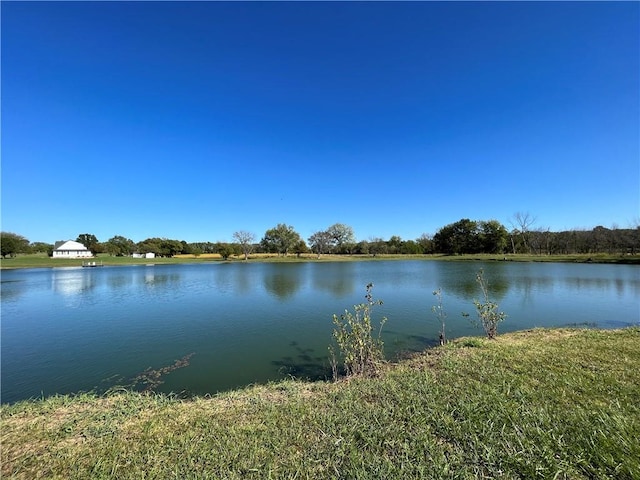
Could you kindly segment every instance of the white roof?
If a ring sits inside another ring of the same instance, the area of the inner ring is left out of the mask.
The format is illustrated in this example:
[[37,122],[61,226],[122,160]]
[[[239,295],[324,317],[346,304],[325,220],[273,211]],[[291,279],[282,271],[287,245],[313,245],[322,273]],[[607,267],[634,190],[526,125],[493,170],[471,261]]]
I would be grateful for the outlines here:
[[56,250],[61,251],[59,250],[81,251],[87,251],[88,249],[82,244],[78,242],[69,240],[71,241],[67,241],[55,249]]

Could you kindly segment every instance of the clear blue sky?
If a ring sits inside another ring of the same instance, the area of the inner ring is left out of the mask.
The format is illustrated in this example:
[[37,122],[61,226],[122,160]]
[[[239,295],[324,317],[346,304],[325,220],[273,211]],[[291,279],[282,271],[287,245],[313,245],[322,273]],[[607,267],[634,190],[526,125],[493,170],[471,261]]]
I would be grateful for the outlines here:
[[537,218],[535,226],[557,230],[631,224],[640,216],[640,2],[441,3],[423,2],[229,3],[207,2],[2,2],[2,229],[23,235],[32,241],[52,242],[91,232],[102,242],[117,234],[137,241],[156,236],[189,241],[231,241],[234,230],[250,230],[260,237],[279,222],[292,225],[304,238],[337,222],[352,225],[358,240],[395,235],[411,240],[463,218],[500,221],[508,227],[515,212],[528,212]]

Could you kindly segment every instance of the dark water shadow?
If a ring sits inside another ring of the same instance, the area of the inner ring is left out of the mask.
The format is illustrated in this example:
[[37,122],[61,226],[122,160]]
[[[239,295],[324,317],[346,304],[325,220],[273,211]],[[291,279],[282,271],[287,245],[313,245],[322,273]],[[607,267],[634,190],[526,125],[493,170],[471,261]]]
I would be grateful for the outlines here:
[[272,361],[271,364],[278,367],[279,372],[283,375],[310,381],[323,381],[332,378],[332,370],[329,361],[328,354],[324,356],[313,355],[315,348],[304,348],[294,341],[289,344],[294,348],[295,352],[293,356],[289,355]]

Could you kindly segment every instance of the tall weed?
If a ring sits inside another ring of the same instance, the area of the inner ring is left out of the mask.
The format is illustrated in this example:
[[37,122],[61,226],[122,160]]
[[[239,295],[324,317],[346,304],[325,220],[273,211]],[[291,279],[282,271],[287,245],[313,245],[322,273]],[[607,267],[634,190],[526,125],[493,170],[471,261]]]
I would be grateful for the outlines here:
[[[384,360],[383,343],[381,336],[382,328],[386,321],[384,317],[380,320],[379,325],[375,326],[372,320],[372,311],[374,306],[383,304],[382,300],[374,300],[372,294],[373,283],[369,283],[366,287],[365,303],[354,305],[354,313],[347,310],[341,316],[333,314],[333,321],[334,325],[333,336],[337,346],[337,352],[333,345],[329,347],[331,360],[333,369],[334,379],[338,377],[338,357],[343,365],[344,375],[349,376],[359,375],[366,376],[374,376],[378,373],[379,367]],[[377,328],[377,335],[373,332]]]
[[502,322],[507,316],[504,312],[500,312],[498,303],[490,300],[489,295],[489,286],[488,282],[484,277],[484,273],[482,269],[480,269],[476,276],[476,280],[480,286],[483,295],[484,303],[474,299],[474,304],[476,308],[478,319],[486,334],[489,339],[493,339],[496,337],[498,324]]

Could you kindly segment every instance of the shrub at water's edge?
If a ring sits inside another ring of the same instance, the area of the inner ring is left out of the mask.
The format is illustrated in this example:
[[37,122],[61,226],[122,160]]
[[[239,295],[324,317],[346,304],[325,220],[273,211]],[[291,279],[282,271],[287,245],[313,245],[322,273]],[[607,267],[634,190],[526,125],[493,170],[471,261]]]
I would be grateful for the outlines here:
[[310,383],[287,381],[230,392],[209,398],[181,399],[160,395],[122,393],[99,397],[91,395],[62,396],[1,407],[2,478],[410,478],[603,478],[634,479],[640,467],[640,356],[640,327],[617,330],[540,329],[504,334],[491,341],[482,338],[458,339],[396,364],[384,364],[376,377],[352,377],[343,381]]

